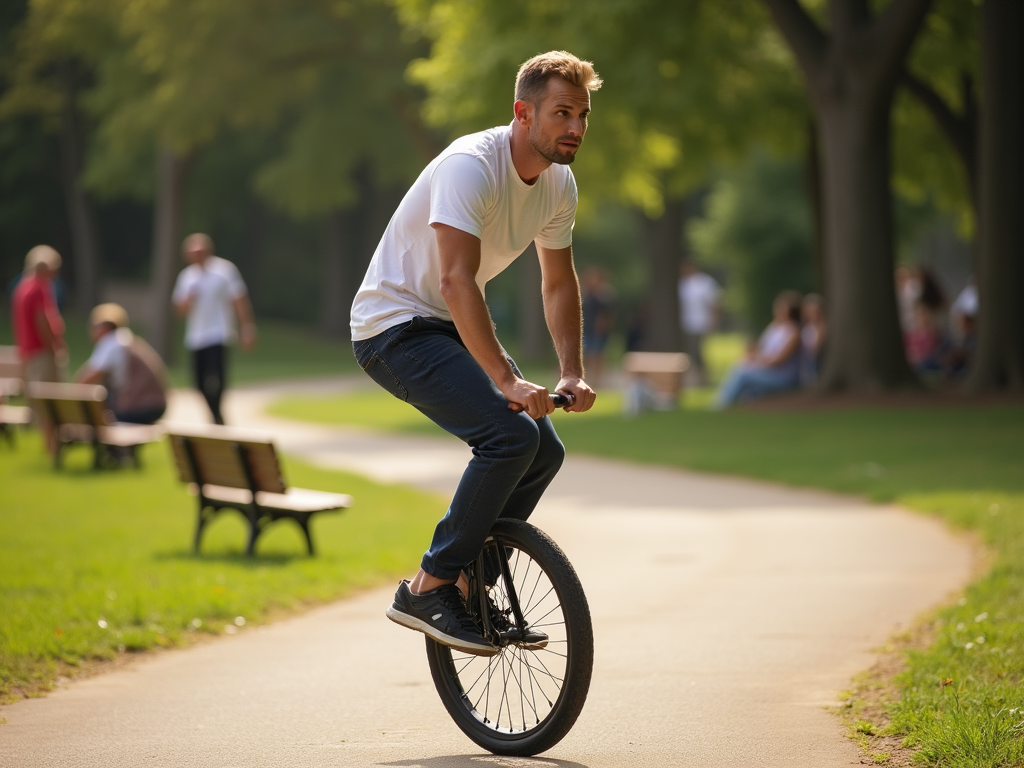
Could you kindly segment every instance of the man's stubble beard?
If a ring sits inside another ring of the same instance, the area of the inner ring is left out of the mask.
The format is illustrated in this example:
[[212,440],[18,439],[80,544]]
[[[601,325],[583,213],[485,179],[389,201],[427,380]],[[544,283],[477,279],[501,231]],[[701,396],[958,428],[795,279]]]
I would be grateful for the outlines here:
[[557,148],[557,140],[554,147],[546,148],[540,145],[532,132],[529,136],[530,146],[542,157],[549,162],[554,164],[567,165],[571,164],[575,158],[575,153],[562,153]]

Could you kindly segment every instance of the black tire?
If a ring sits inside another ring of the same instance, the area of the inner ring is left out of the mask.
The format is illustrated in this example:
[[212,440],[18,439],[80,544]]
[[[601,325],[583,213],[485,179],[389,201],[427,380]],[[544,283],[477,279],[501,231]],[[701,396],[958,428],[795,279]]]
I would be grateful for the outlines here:
[[[427,654],[434,684],[448,712],[461,730],[479,746],[498,755],[531,756],[552,748],[569,732],[582,710],[589,690],[593,664],[593,633],[589,608],[581,583],[564,553],[546,534],[528,523],[516,520],[498,520],[484,547],[505,546],[515,590],[526,622],[550,635],[546,648],[529,649],[513,644],[506,645],[493,657],[471,656],[426,639]],[[500,609],[507,607],[507,589],[502,578],[493,593]]]

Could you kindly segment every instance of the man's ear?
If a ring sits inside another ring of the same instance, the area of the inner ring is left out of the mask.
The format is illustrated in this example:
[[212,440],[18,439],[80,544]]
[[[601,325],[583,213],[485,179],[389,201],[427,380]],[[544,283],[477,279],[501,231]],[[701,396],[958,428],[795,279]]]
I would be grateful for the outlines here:
[[528,101],[522,100],[516,100],[514,103],[514,112],[516,120],[524,126],[528,126],[533,117],[534,111],[534,105]]

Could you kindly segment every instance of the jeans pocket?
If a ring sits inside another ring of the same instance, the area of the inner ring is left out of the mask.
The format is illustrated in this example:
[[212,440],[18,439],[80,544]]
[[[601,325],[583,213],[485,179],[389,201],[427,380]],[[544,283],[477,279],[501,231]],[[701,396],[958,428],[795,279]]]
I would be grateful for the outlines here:
[[366,373],[379,385],[395,397],[404,402],[408,400],[408,391],[389,365],[371,348],[366,364],[360,363]]
[[367,340],[357,341],[352,343],[353,354],[360,367],[365,370],[370,357],[373,353],[372,341],[368,339]]

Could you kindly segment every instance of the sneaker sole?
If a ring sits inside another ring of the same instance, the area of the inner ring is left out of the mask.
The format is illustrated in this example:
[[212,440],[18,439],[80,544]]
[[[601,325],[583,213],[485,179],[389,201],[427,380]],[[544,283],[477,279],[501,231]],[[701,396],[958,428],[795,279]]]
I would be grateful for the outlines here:
[[392,605],[386,611],[386,616],[392,621],[402,626],[422,633],[441,644],[463,652],[479,656],[490,657],[498,654],[498,649],[491,645],[473,644],[448,635],[440,631],[423,621],[407,614],[397,609]]

